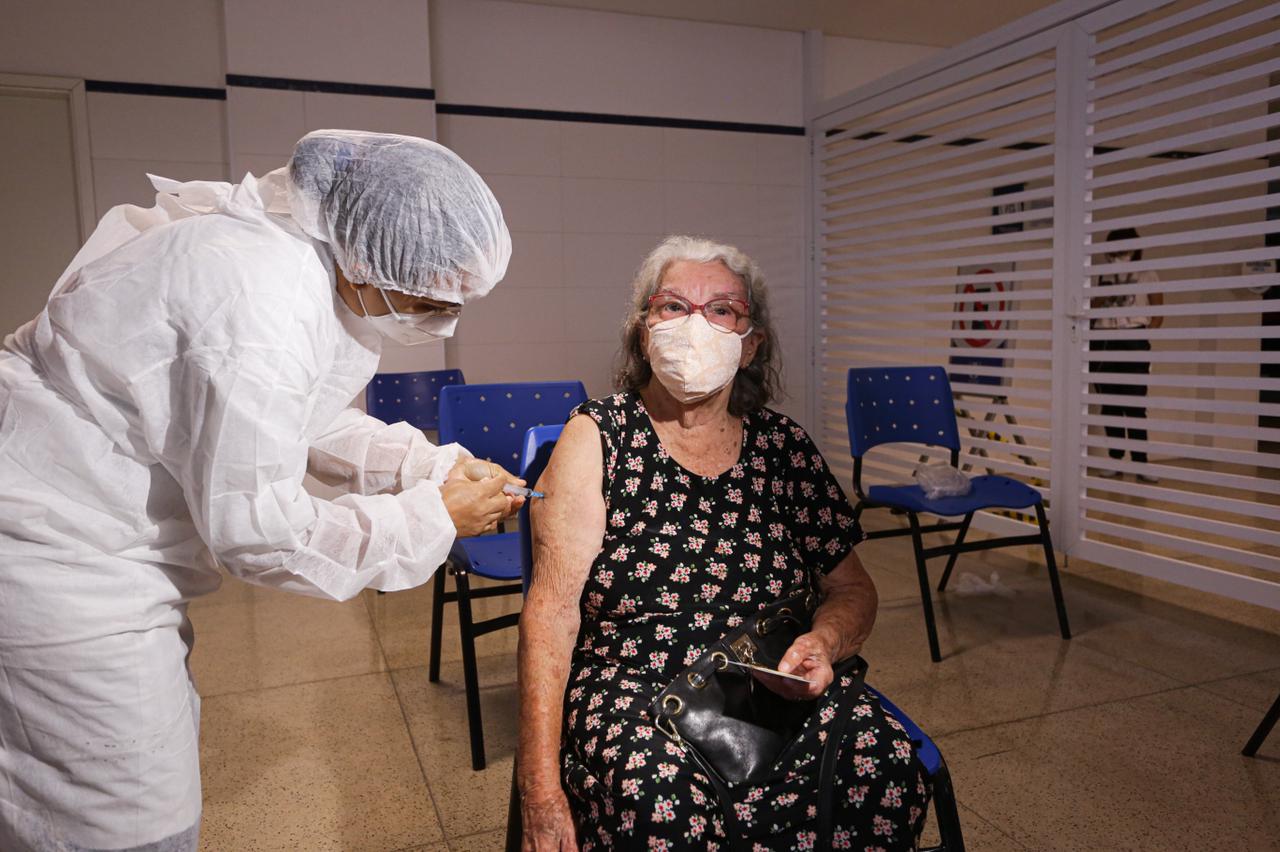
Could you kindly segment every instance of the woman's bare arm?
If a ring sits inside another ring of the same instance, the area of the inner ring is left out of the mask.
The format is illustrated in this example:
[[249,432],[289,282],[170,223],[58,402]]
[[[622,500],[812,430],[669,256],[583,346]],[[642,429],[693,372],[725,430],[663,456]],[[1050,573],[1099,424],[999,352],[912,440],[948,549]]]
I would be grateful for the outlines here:
[[605,506],[601,488],[603,460],[598,427],[588,416],[577,416],[566,425],[547,468],[536,487],[547,495],[532,506],[534,574],[520,620],[519,662],[520,726],[518,753],[518,782],[522,799],[526,848],[572,848],[573,830],[566,799],[560,785],[559,756],[564,696],[572,653],[580,625],[579,600],[591,566],[602,545],[605,527]]
[[815,613],[812,632],[824,641],[831,650],[833,662],[843,660],[859,651],[871,632],[878,609],[878,595],[873,581],[854,550],[850,552],[834,570],[822,578],[821,585],[824,600]]
[[854,551],[850,552],[833,570],[822,578],[820,586],[824,599],[815,613],[811,631],[798,637],[779,662],[778,669],[805,677],[810,683],[803,684],[766,675],[759,676],[773,691],[793,699],[811,699],[823,694],[834,678],[833,665],[859,651],[872,629],[878,607],[878,596],[873,582]]

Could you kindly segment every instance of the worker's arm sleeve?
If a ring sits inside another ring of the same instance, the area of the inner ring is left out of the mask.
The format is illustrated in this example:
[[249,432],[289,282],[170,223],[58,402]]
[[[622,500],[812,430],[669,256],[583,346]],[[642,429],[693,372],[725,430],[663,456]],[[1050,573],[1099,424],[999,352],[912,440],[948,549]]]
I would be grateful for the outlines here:
[[330,501],[309,495],[303,488],[309,448],[305,433],[329,347],[317,341],[315,322],[292,316],[303,309],[287,300],[276,302],[274,292],[228,294],[198,339],[173,362],[151,370],[152,378],[135,383],[143,427],[152,452],[181,485],[194,523],[215,557],[230,573],[250,582],[338,600],[348,599],[367,587],[392,591],[421,585],[446,560],[456,532],[436,483],[424,480],[396,494],[344,495]]
[[308,461],[309,472],[324,484],[355,494],[395,493],[425,481],[440,484],[458,461],[470,458],[471,454],[457,444],[437,446],[428,441],[421,431],[404,422],[387,424],[354,408],[347,408],[337,416],[325,433],[312,441]]

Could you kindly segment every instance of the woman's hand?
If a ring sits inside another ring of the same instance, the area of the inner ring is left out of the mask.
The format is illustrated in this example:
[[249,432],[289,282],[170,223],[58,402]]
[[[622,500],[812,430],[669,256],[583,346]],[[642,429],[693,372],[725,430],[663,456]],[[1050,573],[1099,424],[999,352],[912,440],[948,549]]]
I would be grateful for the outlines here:
[[521,806],[523,835],[521,848],[526,852],[542,852],[546,850],[553,852],[577,852],[576,831],[567,799],[562,790],[557,786],[555,790],[543,792],[536,790],[521,796]]
[[831,651],[826,642],[813,632],[798,636],[781,659],[777,667],[779,671],[806,678],[807,684],[754,671],[754,676],[774,692],[790,700],[805,700],[814,699],[822,695],[832,682],[834,677]]

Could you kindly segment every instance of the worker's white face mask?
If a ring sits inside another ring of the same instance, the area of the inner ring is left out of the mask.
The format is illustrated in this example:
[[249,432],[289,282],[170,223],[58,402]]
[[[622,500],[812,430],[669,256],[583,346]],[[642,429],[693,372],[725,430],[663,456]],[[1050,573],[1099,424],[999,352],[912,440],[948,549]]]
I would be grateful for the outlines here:
[[711,396],[732,382],[739,368],[743,341],[751,332],[751,328],[742,334],[716,330],[701,314],[664,321],[649,328],[648,356],[655,376],[667,391],[683,403],[692,403]]
[[403,345],[411,346],[448,338],[453,335],[458,319],[457,314],[443,314],[415,315],[399,313],[392,305],[385,292],[381,288],[376,288],[390,312],[386,315],[376,316],[370,314],[363,301],[361,291],[357,289],[357,297],[364,312],[364,318],[380,335]]

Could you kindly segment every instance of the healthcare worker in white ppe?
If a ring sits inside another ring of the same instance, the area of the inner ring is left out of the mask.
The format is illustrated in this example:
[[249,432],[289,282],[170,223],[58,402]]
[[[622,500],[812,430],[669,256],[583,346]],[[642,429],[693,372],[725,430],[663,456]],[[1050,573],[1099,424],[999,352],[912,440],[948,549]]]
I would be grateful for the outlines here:
[[[487,293],[506,272],[511,241],[498,204],[480,177],[449,149],[412,137],[320,130],[300,140],[286,168],[236,184],[156,180],[157,206],[113,208],[60,279],[41,314],[5,340],[0,356],[0,850],[188,850],[196,848],[201,804],[198,758],[198,700],[186,666],[193,639],[185,603],[219,586],[218,566],[248,582],[342,601],[367,588],[398,590],[420,585],[445,561],[455,535],[474,535],[513,511],[515,502],[500,491],[507,475],[471,483],[461,472],[464,449],[434,446],[408,424],[387,425],[348,406],[375,372],[384,335],[407,343],[450,336],[462,305]],[[345,492],[332,501],[311,496],[302,485],[307,472]]]

